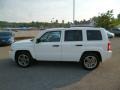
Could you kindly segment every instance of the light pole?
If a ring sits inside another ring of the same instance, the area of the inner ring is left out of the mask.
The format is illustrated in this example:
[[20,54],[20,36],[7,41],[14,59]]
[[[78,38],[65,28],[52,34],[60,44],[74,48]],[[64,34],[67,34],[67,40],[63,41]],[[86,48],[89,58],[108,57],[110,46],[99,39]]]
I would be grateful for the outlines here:
[[75,21],[75,0],[73,0],[73,25]]

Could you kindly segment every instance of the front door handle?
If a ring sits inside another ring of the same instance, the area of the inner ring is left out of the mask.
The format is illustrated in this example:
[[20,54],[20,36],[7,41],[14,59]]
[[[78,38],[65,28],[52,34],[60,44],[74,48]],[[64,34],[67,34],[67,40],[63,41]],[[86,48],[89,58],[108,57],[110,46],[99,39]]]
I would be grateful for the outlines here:
[[74,45],[77,46],[84,46],[82,45]]
[[53,47],[59,47],[59,45],[53,45]]

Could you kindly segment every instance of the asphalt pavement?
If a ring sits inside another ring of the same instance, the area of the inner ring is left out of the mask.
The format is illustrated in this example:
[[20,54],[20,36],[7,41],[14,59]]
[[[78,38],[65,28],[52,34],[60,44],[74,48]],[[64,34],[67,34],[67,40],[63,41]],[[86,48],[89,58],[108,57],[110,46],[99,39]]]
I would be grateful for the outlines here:
[[97,69],[92,71],[85,71],[79,63],[57,62],[41,62],[35,63],[31,66],[28,68],[21,68],[16,65],[9,57],[8,51],[10,50],[10,46],[0,47],[0,90],[120,90],[120,39],[118,38],[113,38],[115,39],[111,39],[113,51],[113,55],[111,59],[106,61],[100,65]]

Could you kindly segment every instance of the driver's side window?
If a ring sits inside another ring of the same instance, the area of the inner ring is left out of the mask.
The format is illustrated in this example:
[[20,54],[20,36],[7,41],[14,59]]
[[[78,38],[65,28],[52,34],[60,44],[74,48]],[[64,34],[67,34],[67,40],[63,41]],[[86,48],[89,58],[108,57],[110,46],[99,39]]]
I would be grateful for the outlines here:
[[41,35],[40,42],[60,42],[61,35],[61,31],[52,31],[45,33],[42,37]]

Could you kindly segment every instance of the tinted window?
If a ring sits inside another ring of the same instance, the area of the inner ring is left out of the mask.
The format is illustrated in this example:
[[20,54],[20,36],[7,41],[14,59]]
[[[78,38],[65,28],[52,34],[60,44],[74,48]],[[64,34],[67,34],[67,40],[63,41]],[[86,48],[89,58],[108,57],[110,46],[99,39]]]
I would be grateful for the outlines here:
[[87,40],[90,40],[88,41],[93,40],[102,40],[102,36],[100,31],[98,30],[87,30]]
[[68,30],[66,31],[65,32],[65,41],[82,41],[83,37],[82,39],[82,30]]
[[12,33],[8,32],[0,32],[0,36],[12,36]]
[[60,42],[61,32],[59,31],[50,31],[52,32],[48,32],[43,35],[40,39],[41,42]]
[[120,29],[113,29],[111,30],[120,31]]

